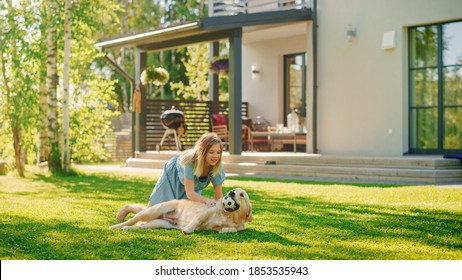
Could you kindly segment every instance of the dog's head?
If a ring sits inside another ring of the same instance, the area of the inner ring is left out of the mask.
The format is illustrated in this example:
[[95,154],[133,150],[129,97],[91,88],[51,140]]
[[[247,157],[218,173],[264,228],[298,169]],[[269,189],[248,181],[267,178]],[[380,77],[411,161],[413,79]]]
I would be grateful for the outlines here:
[[229,192],[223,197],[222,201],[223,209],[228,212],[235,212],[238,216],[244,220],[251,222],[253,218],[252,213],[252,206],[248,194],[243,190],[239,188],[235,188]]

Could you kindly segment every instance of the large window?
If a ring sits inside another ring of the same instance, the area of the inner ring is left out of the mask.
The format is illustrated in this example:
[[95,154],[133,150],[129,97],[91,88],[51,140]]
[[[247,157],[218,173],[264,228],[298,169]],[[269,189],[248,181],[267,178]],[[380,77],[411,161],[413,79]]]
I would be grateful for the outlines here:
[[410,106],[409,110],[410,130],[410,153],[448,153],[455,152],[460,153],[462,149],[462,22],[448,23],[415,27],[409,29],[410,55],[409,69],[410,85]]
[[284,122],[287,126],[287,116],[294,108],[299,117],[300,124],[304,125],[306,114],[306,56],[305,52],[300,54],[284,55]]

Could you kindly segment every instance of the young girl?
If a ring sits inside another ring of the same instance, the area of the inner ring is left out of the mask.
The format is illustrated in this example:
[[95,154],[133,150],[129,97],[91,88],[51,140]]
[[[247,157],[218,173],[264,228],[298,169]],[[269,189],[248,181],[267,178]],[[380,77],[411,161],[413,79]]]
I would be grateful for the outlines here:
[[[175,199],[187,199],[203,203],[209,206],[215,205],[216,201],[222,198],[222,184],[225,179],[225,172],[221,163],[222,153],[222,143],[219,137],[214,133],[206,133],[200,138],[192,149],[184,152],[181,155],[172,157],[164,166],[164,172],[158,180],[149,200],[147,208],[159,203]],[[146,207],[138,204],[131,204],[123,206],[117,216],[117,221],[122,221],[130,213],[138,213]],[[214,199],[212,199],[202,196],[202,190],[209,185],[210,181],[214,187]]]

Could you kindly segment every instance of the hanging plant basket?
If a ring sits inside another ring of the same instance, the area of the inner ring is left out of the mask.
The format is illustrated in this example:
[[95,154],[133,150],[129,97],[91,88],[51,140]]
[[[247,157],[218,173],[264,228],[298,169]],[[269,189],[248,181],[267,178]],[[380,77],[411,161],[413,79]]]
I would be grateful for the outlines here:
[[220,59],[215,59],[211,64],[209,68],[212,73],[217,74],[227,75],[229,71],[229,59],[227,58],[218,58]]
[[154,85],[161,86],[166,84],[169,80],[169,74],[164,68],[160,67],[148,66],[141,74],[140,79],[142,84],[145,85],[149,83],[153,83]]

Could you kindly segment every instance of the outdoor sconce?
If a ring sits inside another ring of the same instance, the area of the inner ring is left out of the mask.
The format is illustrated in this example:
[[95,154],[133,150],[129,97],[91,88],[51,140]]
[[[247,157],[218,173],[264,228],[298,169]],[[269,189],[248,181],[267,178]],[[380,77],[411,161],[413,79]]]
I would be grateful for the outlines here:
[[352,42],[355,37],[356,37],[357,33],[355,28],[350,24],[348,24],[346,32],[347,40],[348,42]]
[[251,71],[252,79],[255,79],[259,77],[260,75],[260,67],[258,66],[252,65],[251,67]]

